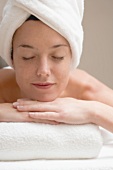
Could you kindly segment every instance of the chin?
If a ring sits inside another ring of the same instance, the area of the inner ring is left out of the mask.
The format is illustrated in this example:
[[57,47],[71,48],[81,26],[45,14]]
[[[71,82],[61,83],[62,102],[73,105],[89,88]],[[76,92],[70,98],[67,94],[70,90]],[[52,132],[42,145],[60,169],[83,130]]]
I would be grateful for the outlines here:
[[54,95],[54,97],[52,94],[52,96],[48,94],[49,95],[42,95],[37,97],[35,94],[35,96],[31,95],[33,96],[28,96],[26,97],[32,100],[35,100],[41,102],[49,102],[54,101],[57,97],[58,99],[58,95]]

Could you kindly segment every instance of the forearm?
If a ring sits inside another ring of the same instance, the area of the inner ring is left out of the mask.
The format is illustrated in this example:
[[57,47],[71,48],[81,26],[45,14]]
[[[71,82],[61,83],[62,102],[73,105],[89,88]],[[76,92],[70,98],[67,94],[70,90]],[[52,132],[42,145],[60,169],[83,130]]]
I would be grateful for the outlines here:
[[33,120],[30,118],[29,119],[28,112],[22,112],[22,113],[13,108],[13,105],[10,103],[0,103],[0,122],[28,122]]
[[29,112],[30,117],[34,119],[34,121],[37,121],[38,119],[42,120],[46,120],[53,121],[60,123],[73,124],[86,124],[93,123],[106,129],[113,133],[113,107],[107,105],[97,101],[79,100],[77,100],[73,98],[59,98],[51,102],[42,102],[27,100],[19,100],[18,103],[15,103],[13,104],[15,108],[16,108],[21,112],[25,111]]
[[0,122],[33,122],[38,123],[53,124],[59,124],[54,121],[44,120],[39,119],[35,120],[29,116],[29,115],[28,111],[21,111],[21,112],[19,111],[15,108],[14,108],[12,103],[0,103]]
[[[8,103],[0,103],[0,122],[8,122],[9,118],[10,108],[12,106]],[[11,116],[11,115],[10,114],[10,116]]]
[[96,124],[104,128],[113,133],[113,107],[107,105],[99,102],[95,102],[94,105],[94,110],[90,116],[91,118],[91,122]]

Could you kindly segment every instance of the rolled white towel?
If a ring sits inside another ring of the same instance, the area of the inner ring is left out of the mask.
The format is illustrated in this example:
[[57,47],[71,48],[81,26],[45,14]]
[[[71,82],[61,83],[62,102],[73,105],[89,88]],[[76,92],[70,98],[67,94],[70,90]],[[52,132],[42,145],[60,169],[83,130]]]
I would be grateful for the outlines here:
[[103,141],[102,140],[101,134],[99,129],[97,125],[92,124],[84,125],[64,125],[66,124],[54,125],[43,124],[33,123],[0,123],[0,161],[12,160],[16,160],[49,159],[75,159],[92,158],[97,157],[101,149]]
[[0,26],[0,56],[12,67],[11,56],[12,42],[12,38],[17,28],[19,28],[31,14],[37,17],[43,22],[59,33],[66,38],[70,45],[72,53],[72,59],[73,59],[72,63],[75,68],[79,63],[82,51],[83,35],[83,29],[81,24],[83,16],[84,8],[84,0],[9,0],[6,5],[3,12],[2,19]]

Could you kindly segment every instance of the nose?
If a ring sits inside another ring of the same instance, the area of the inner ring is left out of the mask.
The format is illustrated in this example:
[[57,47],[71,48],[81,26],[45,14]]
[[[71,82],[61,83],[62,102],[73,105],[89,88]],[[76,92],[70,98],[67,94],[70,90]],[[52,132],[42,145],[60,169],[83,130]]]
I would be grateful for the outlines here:
[[42,77],[49,77],[50,75],[50,68],[49,63],[47,59],[48,58],[41,58],[39,62],[38,61],[37,75],[37,76]]

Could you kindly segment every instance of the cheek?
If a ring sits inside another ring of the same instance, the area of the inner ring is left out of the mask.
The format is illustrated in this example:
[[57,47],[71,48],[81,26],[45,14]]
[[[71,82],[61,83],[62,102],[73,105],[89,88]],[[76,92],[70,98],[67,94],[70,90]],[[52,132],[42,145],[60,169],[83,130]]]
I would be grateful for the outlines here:
[[32,74],[33,70],[32,72],[33,68],[29,67],[30,66],[26,64],[17,57],[14,57],[13,63],[16,75],[17,79],[23,80],[24,82],[24,78],[26,81],[27,77],[28,77]]
[[31,75],[33,75],[32,70],[25,66],[19,65],[21,64],[17,65],[15,63],[15,69],[14,67],[15,71],[17,84],[18,84],[20,88],[22,88],[28,84],[30,80]]
[[57,73],[57,77],[59,82],[59,85],[62,87],[60,88],[65,88],[67,85],[69,78],[71,69],[69,68],[72,66],[68,65],[66,66],[65,64],[65,67],[60,67],[62,68],[58,69]]

